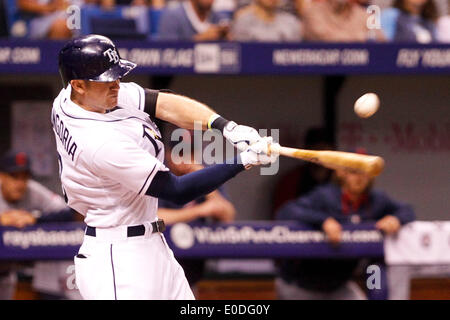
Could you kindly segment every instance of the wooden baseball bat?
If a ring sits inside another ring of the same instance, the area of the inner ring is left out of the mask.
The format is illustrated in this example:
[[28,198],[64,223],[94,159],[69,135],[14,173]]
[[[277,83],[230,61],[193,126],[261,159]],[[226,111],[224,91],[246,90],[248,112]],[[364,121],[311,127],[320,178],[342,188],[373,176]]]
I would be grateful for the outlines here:
[[285,147],[281,146],[277,143],[269,144],[269,153],[274,152],[284,156],[295,158],[319,164],[332,169],[348,169],[366,173],[370,176],[374,177],[380,174],[384,167],[384,159],[378,156],[365,155],[354,153],[338,151],[332,151],[324,150],[324,151],[300,149]]

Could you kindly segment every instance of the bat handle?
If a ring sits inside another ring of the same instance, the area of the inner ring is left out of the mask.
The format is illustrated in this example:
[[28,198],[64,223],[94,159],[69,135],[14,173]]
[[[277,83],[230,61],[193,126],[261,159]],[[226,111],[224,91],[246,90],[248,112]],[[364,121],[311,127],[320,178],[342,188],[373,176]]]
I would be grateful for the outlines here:
[[279,143],[270,143],[272,144],[268,144],[268,153],[269,157],[272,153],[279,154],[280,154],[281,147]]

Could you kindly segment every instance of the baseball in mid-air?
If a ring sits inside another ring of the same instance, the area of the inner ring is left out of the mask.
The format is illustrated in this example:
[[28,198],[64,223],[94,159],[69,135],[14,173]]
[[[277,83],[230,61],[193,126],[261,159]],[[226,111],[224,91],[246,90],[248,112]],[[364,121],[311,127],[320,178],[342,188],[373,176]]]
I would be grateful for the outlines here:
[[357,99],[354,105],[354,110],[357,115],[362,118],[367,118],[371,116],[375,113],[376,113],[379,107],[380,103],[379,97],[374,93],[367,93]]

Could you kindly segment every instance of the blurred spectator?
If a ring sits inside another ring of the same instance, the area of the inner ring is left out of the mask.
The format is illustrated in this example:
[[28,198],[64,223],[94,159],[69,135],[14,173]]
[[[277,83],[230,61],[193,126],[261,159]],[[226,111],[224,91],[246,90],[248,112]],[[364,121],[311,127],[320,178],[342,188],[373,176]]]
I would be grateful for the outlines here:
[[221,12],[222,11],[234,12],[236,9],[238,5],[239,0],[215,0],[213,4],[212,9],[214,11]]
[[29,36],[32,38],[66,39],[72,37],[72,32],[67,26],[66,20],[67,16],[66,10],[69,4],[66,0],[18,0],[18,7],[23,14],[23,16],[30,20],[29,30]]
[[[234,220],[235,214],[235,209],[232,203],[226,198],[224,188],[220,187],[219,189],[203,197],[201,197],[183,206],[178,205],[171,202],[160,199],[158,203],[159,208],[157,213],[159,218],[163,219],[167,225],[172,225],[176,223],[183,222],[187,223],[192,222],[200,222],[204,223],[213,221],[218,222],[230,222]],[[199,259],[177,259],[183,268],[188,281],[195,294],[196,291],[196,284],[203,276],[205,265],[205,260]],[[203,166],[194,163],[193,158],[187,163],[175,163],[172,159],[169,148],[167,148],[165,157],[167,165],[173,173],[179,176],[202,169]]]
[[[296,8],[298,4],[298,2],[302,2],[305,0],[278,0],[279,2],[278,8],[283,11],[284,11],[296,16],[297,12]],[[234,4],[235,11],[252,4],[253,0],[216,0],[214,7],[216,7],[216,2],[225,1],[234,1],[235,5]]]
[[[331,170],[319,165],[309,162],[305,162],[290,170],[284,174],[278,181],[275,187],[275,192],[273,202],[273,214],[284,204],[288,201],[293,200],[307,193],[319,185],[329,182],[333,170]],[[304,140],[304,148],[312,150],[334,150],[334,146],[326,129],[322,128],[311,128],[306,132]]]
[[429,43],[437,40],[436,26],[437,16],[437,11],[436,6],[433,0],[395,0],[393,4],[393,8],[389,8],[382,11],[381,21],[382,27],[387,38],[392,41]]
[[448,14],[440,18],[439,19],[437,25],[437,37],[438,41],[448,43],[450,43],[450,0],[448,2],[447,8]]
[[163,40],[207,41],[222,40],[228,39],[229,27],[228,22],[222,19],[220,15],[211,10],[214,0],[187,0],[172,8],[166,8],[161,15],[158,33],[158,39]]
[[[113,9],[117,4],[122,4],[117,2],[121,0],[84,0],[83,3],[86,4],[97,5],[104,9],[105,10]],[[122,0],[127,2],[123,4],[132,4],[133,0],[124,0]]]
[[307,8],[313,0],[294,0],[294,6],[295,12],[299,17],[303,17],[303,15],[305,8]]
[[363,7],[365,7],[365,8],[369,6],[371,4],[370,2],[372,1],[368,0],[353,0]]
[[384,36],[381,30],[373,30],[376,32],[371,32],[367,27],[368,14],[365,8],[358,3],[352,0],[314,0],[306,2],[299,8],[304,28],[303,35],[305,40],[314,41],[345,42],[361,42],[369,40],[384,40]]
[[[151,0],[150,2],[150,6],[153,8],[158,9],[164,8],[165,6],[165,0]],[[135,0],[138,1],[140,0]],[[142,0],[144,1],[146,0]]]
[[[295,220],[321,229],[326,235],[331,244],[337,246],[342,241],[342,224],[356,224],[362,221],[375,221],[375,227],[385,234],[394,234],[399,231],[402,225],[414,220],[414,213],[409,206],[395,202],[382,192],[372,190],[373,179],[364,174],[348,170],[335,170],[338,184],[332,183],[318,187],[309,193],[283,206],[278,212],[278,220]],[[280,274],[276,282],[278,294],[281,299],[364,299],[365,295],[361,289],[351,280],[361,260],[349,259],[344,260],[334,259],[321,260],[309,259],[303,259],[294,263],[286,261],[281,265]]]
[[[146,39],[153,30],[151,30],[154,18],[154,13],[148,6],[152,2],[145,0],[88,0],[89,6],[85,6],[82,12],[82,34],[90,33],[103,35],[113,39]],[[163,4],[163,0],[157,0],[157,6]]]
[[[30,162],[29,157],[23,152],[9,151],[0,158],[0,182],[1,186],[0,201],[0,225],[21,228],[40,222],[55,221],[64,221],[71,220],[74,216],[71,210],[66,205],[63,199],[37,182],[31,179]],[[16,280],[16,271],[14,266],[10,264],[0,263],[0,299],[12,299],[15,290]]]
[[299,20],[294,16],[286,12],[283,12],[278,9],[279,4],[279,0],[254,0],[252,4],[243,8],[236,13],[234,21],[232,25],[232,36],[233,40],[242,41],[259,41],[272,42],[295,41],[301,41],[301,26]]
[[116,5],[123,5],[142,6],[148,6],[157,9],[165,7],[165,0],[115,0]]

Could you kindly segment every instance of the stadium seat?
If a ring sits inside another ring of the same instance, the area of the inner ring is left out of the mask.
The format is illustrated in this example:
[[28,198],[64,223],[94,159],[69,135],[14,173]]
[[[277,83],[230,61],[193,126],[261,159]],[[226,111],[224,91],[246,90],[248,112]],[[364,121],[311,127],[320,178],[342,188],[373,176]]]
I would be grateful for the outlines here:
[[92,33],[104,35],[109,37],[113,39],[131,39],[129,38],[138,39],[145,39],[147,35],[136,32],[136,23],[133,19],[119,18],[110,18],[96,17],[92,17],[90,21]]
[[155,38],[157,36],[159,23],[160,18],[162,13],[164,9],[149,9],[148,14],[149,12],[148,16],[150,23],[150,36],[151,38]]
[[397,20],[400,13],[400,11],[396,8],[388,8],[384,10],[383,10],[381,14],[381,26],[386,37],[389,41],[393,41],[394,39],[396,28]]

